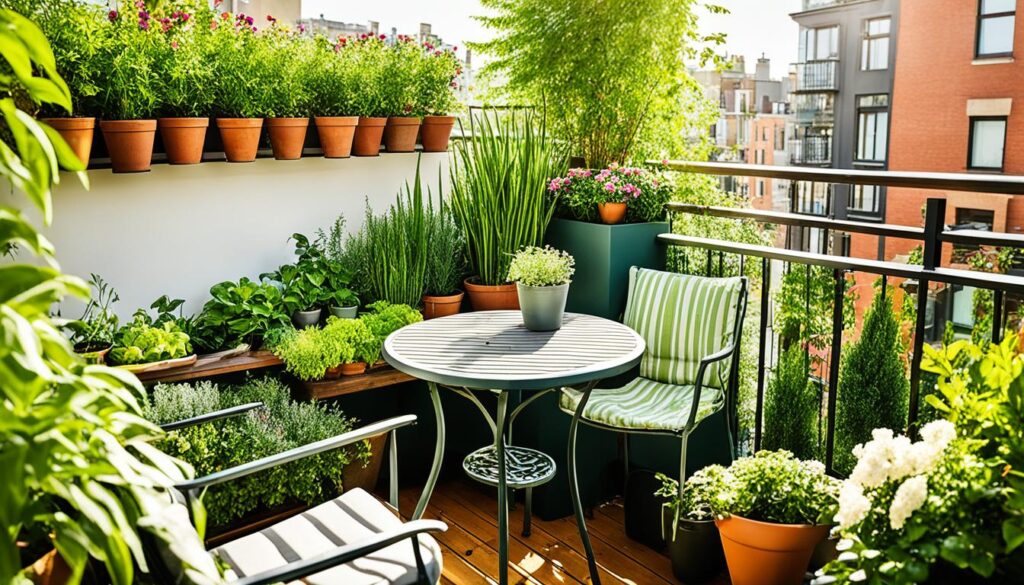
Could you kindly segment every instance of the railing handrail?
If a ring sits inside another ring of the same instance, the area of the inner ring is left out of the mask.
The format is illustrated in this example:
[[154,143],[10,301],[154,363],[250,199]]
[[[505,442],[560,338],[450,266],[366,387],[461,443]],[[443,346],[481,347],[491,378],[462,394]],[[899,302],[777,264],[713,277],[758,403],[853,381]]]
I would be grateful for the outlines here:
[[663,167],[672,170],[714,175],[729,175],[831,183],[871,185],[968,192],[1024,195],[1024,177],[986,174],[919,172],[907,171],[844,169],[776,166],[671,160],[666,162],[651,160],[647,164]]

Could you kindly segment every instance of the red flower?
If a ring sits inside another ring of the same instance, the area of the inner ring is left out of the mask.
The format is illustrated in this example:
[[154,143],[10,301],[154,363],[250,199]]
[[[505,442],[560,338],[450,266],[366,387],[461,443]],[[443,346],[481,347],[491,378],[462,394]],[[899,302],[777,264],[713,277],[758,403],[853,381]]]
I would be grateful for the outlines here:
[[118,13],[117,10],[110,10],[108,13],[108,20],[112,22],[116,21],[118,17]]
[[386,40],[386,35],[382,34],[380,34],[379,37],[380,40]]
[[224,20],[226,20],[230,18],[230,14],[227,12],[223,12],[220,14],[220,18]]

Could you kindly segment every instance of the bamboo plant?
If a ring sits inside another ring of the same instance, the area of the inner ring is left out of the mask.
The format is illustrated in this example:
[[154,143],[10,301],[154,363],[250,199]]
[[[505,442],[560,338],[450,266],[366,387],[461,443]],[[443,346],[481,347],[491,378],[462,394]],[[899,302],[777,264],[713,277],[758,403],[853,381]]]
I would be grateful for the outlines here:
[[467,241],[470,267],[481,285],[498,285],[507,282],[508,268],[513,254],[523,246],[542,246],[544,234],[554,210],[554,201],[545,196],[548,180],[564,173],[568,165],[565,148],[547,136],[545,118],[527,110],[512,110],[501,112],[485,110],[471,118],[471,129],[469,138],[455,144],[451,175],[450,205]]

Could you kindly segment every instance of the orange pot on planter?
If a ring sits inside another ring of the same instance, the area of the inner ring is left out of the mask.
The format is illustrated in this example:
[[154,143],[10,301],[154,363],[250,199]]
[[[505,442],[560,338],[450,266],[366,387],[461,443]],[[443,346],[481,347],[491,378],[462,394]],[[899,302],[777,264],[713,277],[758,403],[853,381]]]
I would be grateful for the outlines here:
[[497,285],[484,285],[472,282],[477,277],[470,277],[463,282],[472,307],[473,311],[502,310],[519,310],[520,308],[516,283]]
[[118,173],[145,172],[150,170],[157,124],[157,120],[101,120],[100,125],[111,161],[113,172]]
[[716,521],[721,537],[732,585],[801,585],[815,547],[828,536],[831,527],[826,525],[780,524],[756,521],[734,515],[726,519]]
[[224,150],[228,162],[251,162],[255,160],[259,144],[259,140],[263,123],[263,118],[218,118],[216,120]]
[[430,319],[458,314],[461,309],[461,304],[465,294],[460,290],[457,294],[452,295],[440,296],[424,295],[422,298],[424,319]]
[[414,152],[421,122],[420,118],[416,117],[397,117],[393,116],[388,118],[384,132],[383,138],[385,147],[388,152]]
[[357,126],[354,135],[352,154],[356,156],[378,156],[385,127],[388,118],[382,117],[359,117]]
[[291,117],[279,117],[277,118],[268,118],[266,122],[274,156],[278,160],[293,160],[301,158],[302,151],[309,122],[309,118]]
[[624,219],[627,209],[627,204],[620,202],[611,202],[607,203],[598,203],[599,214],[603,223],[608,224],[618,224]]
[[354,135],[359,118],[354,116],[345,116],[341,117],[314,117],[315,123],[324,157],[329,158],[347,158],[351,156]]
[[366,371],[367,365],[365,362],[359,361],[361,362],[346,363],[342,365],[342,375],[346,376],[351,375],[357,375],[362,374]]
[[80,160],[88,166],[93,141],[96,118],[88,117],[73,117],[71,118],[46,118],[42,120],[56,130]]
[[30,578],[35,585],[65,585],[70,579],[72,572],[70,567],[60,554],[55,549],[41,557],[33,563],[29,569]]
[[455,121],[455,116],[425,116],[420,129],[420,140],[424,152],[444,152],[448,150],[450,137]]
[[189,117],[168,117],[157,120],[161,136],[167,154],[168,162],[172,164],[196,164],[201,162],[206,133],[209,123],[209,118]]

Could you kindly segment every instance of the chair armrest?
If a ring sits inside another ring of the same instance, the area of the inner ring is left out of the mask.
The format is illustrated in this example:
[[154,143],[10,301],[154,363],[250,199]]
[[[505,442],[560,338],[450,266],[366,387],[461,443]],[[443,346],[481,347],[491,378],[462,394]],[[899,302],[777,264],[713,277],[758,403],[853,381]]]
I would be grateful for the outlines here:
[[416,423],[416,415],[404,415],[377,422],[334,437],[312,443],[202,477],[183,482],[174,487],[188,494],[197,490],[245,477],[255,473],[269,469],[298,460],[342,447]]
[[413,538],[418,534],[428,532],[445,532],[448,525],[436,520],[415,520],[405,524],[396,530],[376,535],[358,542],[346,545],[314,557],[294,562],[250,576],[244,577],[234,582],[234,585],[267,585],[275,583],[287,583],[360,558],[406,539]]
[[718,352],[708,355],[701,359],[697,372],[692,403],[690,412],[687,423],[687,428],[692,428],[696,421],[697,412],[703,387],[703,380],[706,369],[711,365],[733,355],[737,348],[737,343],[733,342]]
[[162,430],[167,431],[172,431],[232,417],[240,415],[264,406],[262,402],[253,402],[203,414],[190,418],[159,425]]

